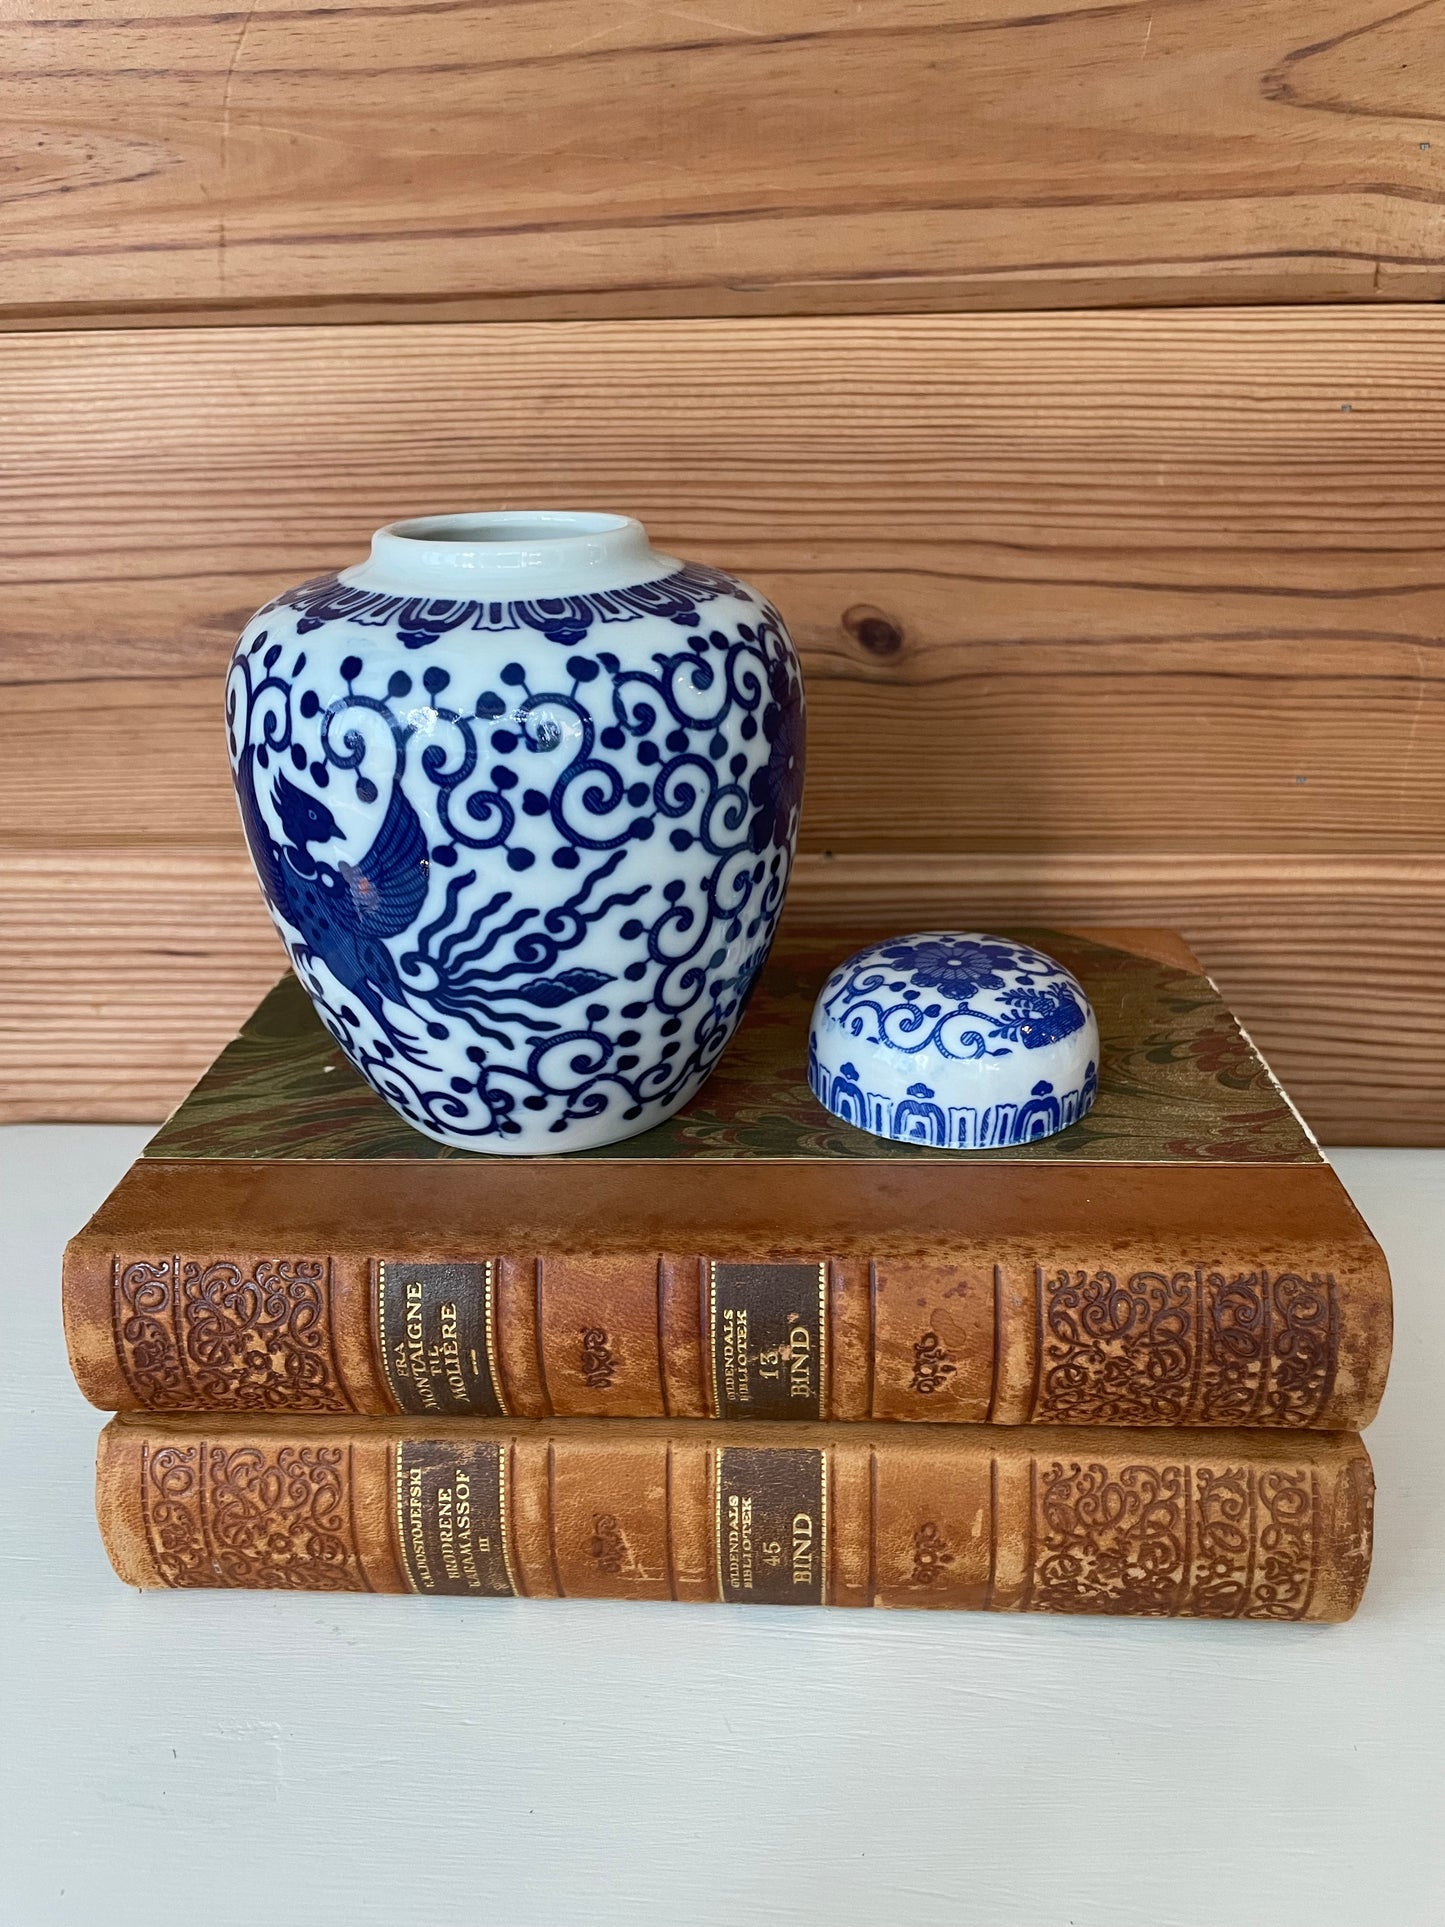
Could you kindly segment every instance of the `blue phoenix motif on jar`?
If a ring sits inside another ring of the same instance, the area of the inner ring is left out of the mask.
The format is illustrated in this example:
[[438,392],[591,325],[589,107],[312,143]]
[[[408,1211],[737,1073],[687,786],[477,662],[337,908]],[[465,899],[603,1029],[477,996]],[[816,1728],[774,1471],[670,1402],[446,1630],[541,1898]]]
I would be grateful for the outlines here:
[[[1066,969],[1030,946],[972,933],[935,932],[886,942],[856,954],[831,974],[819,995],[810,1036],[809,1081],[815,1096],[833,1113],[877,1135],[934,1146],[969,1149],[1023,1142],[1064,1128],[1090,1110],[1097,1088],[1098,1031],[1082,987]],[[1050,1076],[1028,1066],[1030,1052],[1050,1057]],[[1059,1066],[1068,1073],[1064,1089],[1055,1088]]]
[[731,1035],[772,938],[790,872],[804,780],[803,690],[796,654],[774,609],[731,576],[690,566],[631,588],[508,602],[393,595],[328,578],[278,598],[257,615],[237,646],[227,690],[230,748],[241,815],[263,889],[294,966],[331,1033],[375,1089],[420,1129],[451,1144],[480,1150],[571,1149],[627,1136],[676,1110],[708,1074]]

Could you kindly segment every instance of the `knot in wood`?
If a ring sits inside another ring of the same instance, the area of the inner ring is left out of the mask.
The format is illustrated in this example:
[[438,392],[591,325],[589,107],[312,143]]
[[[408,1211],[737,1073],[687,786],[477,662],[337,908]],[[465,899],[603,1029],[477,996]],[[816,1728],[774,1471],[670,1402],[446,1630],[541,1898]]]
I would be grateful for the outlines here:
[[903,631],[898,623],[878,609],[869,605],[855,605],[846,610],[842,617],[842,626],[866,651],[880,658],[892,657],[901,651],[904,641]]

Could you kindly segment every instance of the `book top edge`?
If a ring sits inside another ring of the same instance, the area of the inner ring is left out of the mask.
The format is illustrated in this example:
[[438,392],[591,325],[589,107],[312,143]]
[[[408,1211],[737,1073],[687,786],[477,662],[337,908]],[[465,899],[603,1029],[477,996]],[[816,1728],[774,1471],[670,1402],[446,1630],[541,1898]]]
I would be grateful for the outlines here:
[[[736,1037],[713,1074],[688,1106],[650,1133],[596,1150],[525,1160],[540,1164],[697,1162],[947,1164],[1064,1162],[1110,1164],[1324,1164],[1326,1160],[1266,1064],[1182,939],[1162,930],[1029,929],[1009,931],[1058,957],[1082,982],[1099,1017],[1102,1056],[1098,1100],[1086,1118],[1054,1137],[994,1149],[944,1150],[876,1138],[828,1114],[807,1089],[807,1036],[812,1001],[831,967],[871,933],[847,927],[832,935],[784,935],[776,945]],[[428,1164],[449,1161],[508,1168],[522,1162],[454,1150],[415,1133],[355,1072],[320,1022],[299,983],[289,975],[276,986],[146,1148],[144,1158],[171,1162]]]

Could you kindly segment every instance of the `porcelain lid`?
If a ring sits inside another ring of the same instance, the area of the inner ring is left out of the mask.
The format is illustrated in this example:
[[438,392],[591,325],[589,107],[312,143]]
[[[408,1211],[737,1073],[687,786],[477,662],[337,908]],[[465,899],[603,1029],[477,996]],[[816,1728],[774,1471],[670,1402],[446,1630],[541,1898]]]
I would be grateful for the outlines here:
[[809,1081],[814,1094],[832,1113],[880,1137],[956,1149],[993,1147],[1049,1135],[1076,1121],[1089,1110],[1098,1084],[1099,1040],[1096,1019],[1081,984],[1063,966],[1036,949],[982,933],[933,931],[901,937],[861,950],[832,972],[816,1001],[810,1034]]

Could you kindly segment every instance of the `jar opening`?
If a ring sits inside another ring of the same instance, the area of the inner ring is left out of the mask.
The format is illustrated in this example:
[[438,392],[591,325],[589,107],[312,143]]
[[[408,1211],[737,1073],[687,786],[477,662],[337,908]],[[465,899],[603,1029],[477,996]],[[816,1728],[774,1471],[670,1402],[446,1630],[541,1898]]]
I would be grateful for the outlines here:
[[386,532],[399,540],[426,543],[451,543],[470,546],[489,544],[534,544],[621,533],[632,525],[629,518],[615,514],[561,511],[499,511],[426,517],[393,523]]

